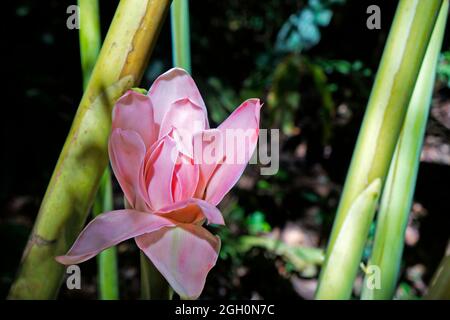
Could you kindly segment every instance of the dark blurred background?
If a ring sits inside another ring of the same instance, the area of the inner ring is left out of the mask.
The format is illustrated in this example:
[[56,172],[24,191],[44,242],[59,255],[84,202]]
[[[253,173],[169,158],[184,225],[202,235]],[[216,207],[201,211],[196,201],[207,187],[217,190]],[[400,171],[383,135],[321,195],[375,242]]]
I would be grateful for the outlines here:
[[[280,128],[281,154],[280,170],[275,176],[260,176],[258,166],[249,166],[236,188],[220,205],[228,226],[218,230],[223,242],[220,260],[209,276],[202,298],[312,298],[316,283],[321,250],[325,247],[361,121],[396,6],[396,1],[328,0],[255,0],[239,1],[191,0],[191,40],[193,76],[203,95],[213,124],[219,123],[244,99],[257,96],[264,101],[262,128]],[[3,29],[4,40],[0,43],[3,60],[2,76],[7,88],[3,94],[1,134],[0,235],[3,256],[0,265],[0,297],[5,297],[18,266],[23,249],[82,94],[82,82],[77,31],[66,28],[67,9],[75,0],[7,1],[3,10],[7,25]],[[411,217],[406,236],[406,244],[400,282],[396,297],[400,299],[420,297],[446,249],[450,227],[450,204],[448,200],[450,175],[450,64],[449,37],[447,33],[440,64]],[[132,241],[119,245],[121,298],[132,299],[139,297],[138,251]],[[167,19],[140,87],[148,88],[155,77],[171,67],[170,21]],[[61,289],[60,298],[96,299],[96,263],[93,259],[82,265],[82,290]],[[370,30],[366,28],[367,6],[377,4],[381,9],[381,30]],[[101,0],[102,37],[106,33],[118,2]],[[116,186],[116,208],[122,206],[120,189]],[[368,241],[365,259],[371,254]]]

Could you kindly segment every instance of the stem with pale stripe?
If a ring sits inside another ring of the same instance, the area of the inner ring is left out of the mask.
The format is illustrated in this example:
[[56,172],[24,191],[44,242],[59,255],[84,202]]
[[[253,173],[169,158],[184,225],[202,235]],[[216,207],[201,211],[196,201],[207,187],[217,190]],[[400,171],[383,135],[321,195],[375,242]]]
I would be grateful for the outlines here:
[[[365,242],[367,237],[367,224],[370,224],[373,215],[368,212],[360,212],[366,219],[358,219],[356,215],[353,222],[348,220],[349,215],[354,207],[354,202],[361,197],[363,193],[379,179],[381,188],[384,184],[395,148],[419,71],[443,0],[400,0],[370,97],[349,170],[328,245],[325,263],[320,276],[316,299],[347,299],[351,297],[353,284],[359,268],[364,246],[353,241]],[[357,238],[347,237],[341,235],[349,232],[354,233],[360,233]],[[337,256],[332,253],[336,251],[341,252],[352,252],[352,254]],[[368,210],[372,210],[373,206],[363,206]],[[332,256],[333,263],[329,263]],[[338,238],[342,240],[337,243]]]
[[449,0],[444,0],[417,80],[393,159],[391,163],[385,187],[382,196],[377,221],[377,228],[371,257],[367,265],[377,267],[380,272],[380,287],[375,286],[368,281],[375,275],[370,274],[366,275],[362,292],[362,299],[392,299],[394,295],[400,268],[404,243],[405,232],[411,208],[419,166],[421,152],[431,101],[435,79],[437,63],[443,40],[448,12]]

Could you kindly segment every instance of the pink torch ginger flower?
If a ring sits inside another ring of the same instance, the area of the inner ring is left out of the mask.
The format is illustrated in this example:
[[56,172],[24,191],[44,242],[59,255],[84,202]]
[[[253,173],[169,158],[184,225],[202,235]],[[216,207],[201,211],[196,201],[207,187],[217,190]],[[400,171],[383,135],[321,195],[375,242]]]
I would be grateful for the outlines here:
[[208,272],[215,265],[220,247],[220,239],[201,226],[204,222],[223,225],[225,221],[216,206],[241,176],[256,146],[259,132],[260,103],[259,99],[250,99],[241,104],[217,129],[210,129],[205,104],[192,78],[184,70],[176,68],[168,71],[155,80],[147,95],[129,91],[117,101],[113,111],[112,132],[109,141],[109,154],[113,170],[128,203],[128,209],[118,210],[101,214],[87,225],[66,255],[57,257],[57,261],[66,265],[81,263],[93,257],[103,250],[133,237],[139,247],[167,280],[173,289],[183,298],[197,298],[202,292]]

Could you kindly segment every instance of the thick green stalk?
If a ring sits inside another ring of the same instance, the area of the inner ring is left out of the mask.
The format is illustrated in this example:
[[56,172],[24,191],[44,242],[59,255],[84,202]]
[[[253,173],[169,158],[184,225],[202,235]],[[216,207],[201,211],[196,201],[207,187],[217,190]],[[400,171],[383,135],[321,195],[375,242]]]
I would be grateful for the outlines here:
[[[97,59],[101,46],[100,17],[98,0],[78,0],[80,19],[79,39],[80,45],[80,53],[83,77],[83,87],[86,88],[93,68]],[[113,247],[102,252],[97,256],[98,272],[98,286],[99,298],[103,300],[117,300],[119,297],[118,278],[117,261],[117,249]],[[95,199],[92,211],[94,216],[96,216],[104,212],[113,210],[113,199],[111,174],[108,166],[101,179],[100,186]]]
[[171,19],[172,41],[172,49],[173,65],[182,68],[191,73],[190,37],[189,14],[189,4],[188,0],[174,0],[171,7]]
[[128,0],[119,2],[116,12],[80,104],[42,203],[31,235],[23,256],[20,268],[9,294],[9,299],[47,299],[56,298],[64,272],[64,267],[55,261],[55,256],[66,253],[81,230],[84,224],[100,182],[101,177],[108,163],[107,148],[107,141],[110,130],[112,105],[128,89],[139,84],[140,80],[170,4],[170,0]]
[[[381,188],[385,181],[389,167],[419,71],[441,5],[443,0],[400,0],[370,97],[341,198],[327,250],[326,260],[322,270],[316,295],[317,299],[350,299],[354,280],[357,274],[364,246],[360,243],[356,243],[354,238],[340,236],[348,232],[360,234],[356,239],[360,242],[366,242],[368,227],[372,220],[373,212],[361,212],[365,219],[348,220],[355,201],[379,178]],[[349,260],[348,255],[336,256],[332,253],[336,251],[341,252],[351,252]],[[376,210],[371,206],[364,206],[369,210]],[[345,239],[337,243],[337,239]],[[333,263],[329,262],[332,255]]]
[[393,299],[399,273],[404,243],[404,238],[414,193],[421,152],[431,101],[435,79],[437,63],[443,40],[448,12],[449,0],[444,0],[422,65],[408,109],[406,117],[393,159],[391,163],[385,187],[382,195],[374,244],[371,257],[368,265],[378,267],[380,271],[380,288],[367,284],[369,277],[367,275],[365,280],[362,293],[362,299]]

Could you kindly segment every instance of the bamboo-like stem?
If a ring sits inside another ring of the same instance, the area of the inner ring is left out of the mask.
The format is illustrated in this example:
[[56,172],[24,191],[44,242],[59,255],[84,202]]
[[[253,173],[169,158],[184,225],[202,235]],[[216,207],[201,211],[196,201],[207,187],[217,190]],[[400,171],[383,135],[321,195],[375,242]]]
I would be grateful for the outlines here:
[[374,275],[367,275],[363,285],[362,299],[392,299],[395,293],[401,262],[405,233],[414,193],[421,152],[431,101],[435,79],[437,63],[444,36],[449,4],[448,0],[444,0],[417,80],[393,159],[391,163],[385,187],[382,195],[378,218],[376,233],[371,257],[368,265],[377,267],[380,272],[380,288],[367,282]]
[[426,296],[425,294],[425,299],[430,300],[450,300],[450,242],[448,248],[446,254],[442,260],[435,273],[431,281]]
[[9,299],[48,299],[55,298],[58,292],[65,268],[54,260],[55,256],[64,254],[73,242],[83,226],[108,161],[107,150],[107,141],[110,130],[112,105],[126,90],[139,83],[151,52],[154,46],[165,16],[169,8],[170,0],[129,0],[120,1],[101,51],[82,99],[40,208],[37,219],[22,259],[21,266],[9,294]]
[[[97,59],[101,46],[100,16],[98,0],[78,0],[80,24],[79,35],[81,61],[83,77],[83,88],[85,89],[88,83],[93,68]],[[119,297],[117,260],[117,250],[115,246],[103,251],[97,256],[98,294],[100,299],[105,300],[117,300]],[[100,186],[95,199],[92,211],[94,216],[96,216],[104,212],[113,210],[113,198],[111,174],[108,166],[101,179]]]
[[[371,223],[373,212],[361,212],[365,219],[348,220],[355,201],[361,197],[373,183],[379,179],[382,188],[385,181],[401,128],[427,46],[443,0],[400,0],[371,94],[341,198],[327,250],[326,260],[320,276],[318,288],[316,294],[316,299],[350,299],[354,280],[358,270],[364,246],[354,241],[366,242],[368,229],[366,225]],[[358,238],[340,236],[348,232],[358,234]],[[333,263],[328,263],[334,251],[344,253],[333,258]],[[376,210],[373,206],[365,205],[366,210]],[[336,248],[337,238],[343,239]]]
[[189,4],[188,0],[174,0],[171,7],[171,20],[172,42],[172,48],[173,66],[180,67],[191,73],[191,65],[190,42],[189,10]]

